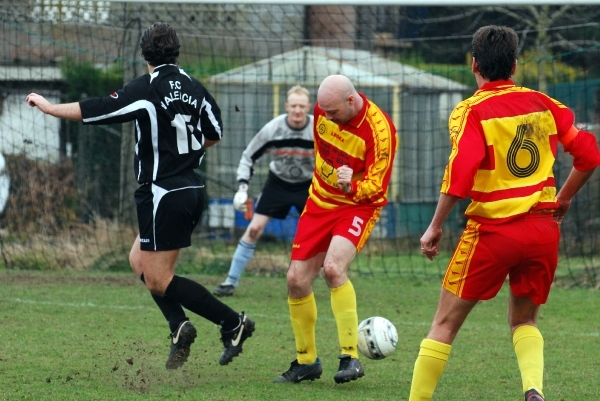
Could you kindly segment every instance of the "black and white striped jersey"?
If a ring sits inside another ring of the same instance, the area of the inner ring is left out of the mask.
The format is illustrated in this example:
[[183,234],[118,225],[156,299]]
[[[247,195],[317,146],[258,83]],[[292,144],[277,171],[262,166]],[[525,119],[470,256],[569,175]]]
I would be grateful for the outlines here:
[[248,183],[253,175],[253,165],[265,152],[270,151],[274,154],[268,168],[274,175],[283,181],[294,184],[312,181],[315,161],[313,127],[313,115],[307,115],[307,123],[303,128],[297,129],[290,127],[287,121],[287,113],[276,117],[265,125],[252,139],[242,154],[237,171],[237,180],[241,183]]
[[176,65],[162,65],[155,68],[153,72],[134,79],[118,91],[106,97],[87,99],[80,102],[83,122],[89,124],[108,124],[135,121],[136,137],[134,168],[138,184],[153,182],[198,167],[205,153],[204,140],[220,140],[222,136],[222,124],[220,110],[214,99],[199,81],[189,76]]

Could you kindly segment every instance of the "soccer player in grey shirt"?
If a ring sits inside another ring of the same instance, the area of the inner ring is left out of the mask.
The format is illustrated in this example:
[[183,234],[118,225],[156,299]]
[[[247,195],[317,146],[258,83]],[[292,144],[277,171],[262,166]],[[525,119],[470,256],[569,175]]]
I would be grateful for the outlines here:
[[268,177],[256,204],[253,216],[235,251],[226,280],[214,289],[213,293],[218,296],[231,296],[238,285],[242,273],[254,254],[256,243],[263,233],[265,227],[271,218],[285,219],[293,205],[300,212],[304,209],[314,169],[313,115],[308,114],[311,108],[310,93],[306,88],[296,85],[288,91],[285,107],[288,113],[276,117],[265,125],[254,137],[243,152],[237,171],[237,177],[239,188],[233,199],[234,208],[243,212],[247,212],[248,186],[253,174],[253,166],[265,152],[270,151],[273,155],[273,159],[270,163]]

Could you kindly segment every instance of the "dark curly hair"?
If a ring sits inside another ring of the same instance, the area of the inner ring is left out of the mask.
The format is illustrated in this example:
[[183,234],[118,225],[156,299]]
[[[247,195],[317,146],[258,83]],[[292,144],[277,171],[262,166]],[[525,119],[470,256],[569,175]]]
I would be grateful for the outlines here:
[[158,22],[150,26],[143,32],[140,44],[141,51],[141,55],[151,66],[158,66],[164,64],[176,64],[178,61],[180,44],[176,32],[169,24]]
[[478,70],[482,77],[491,80],[489,81],[505,80],[510,78],[517,56],[518,42],[519,40],[517,35],[513,29],[502,26],[489,25],[478,29],[473,36],[472,43],[472,54],[476,61],[478,66]]

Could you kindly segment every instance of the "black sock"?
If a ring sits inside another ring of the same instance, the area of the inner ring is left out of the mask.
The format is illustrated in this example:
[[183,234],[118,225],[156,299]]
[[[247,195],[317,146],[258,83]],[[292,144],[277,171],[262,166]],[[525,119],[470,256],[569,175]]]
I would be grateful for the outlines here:
[[[169,325],[171,333],[174,333],[177,329],[180,323],[185,320],[188,320],[183,309],[180,304],[169,300],[165,297],[161,297],[157,295],[150,293],[153,299],[163,314]],[[141,281],[145,283],[144,273],[140,277]]]
[[239,314],[211,294],[205,287],[198,283],[189,279],[175,275],[165,291],[165,297],[180,304],[187,309],[216,324],[222,326],[224,331],[231,330],[238,326],[239,322]]

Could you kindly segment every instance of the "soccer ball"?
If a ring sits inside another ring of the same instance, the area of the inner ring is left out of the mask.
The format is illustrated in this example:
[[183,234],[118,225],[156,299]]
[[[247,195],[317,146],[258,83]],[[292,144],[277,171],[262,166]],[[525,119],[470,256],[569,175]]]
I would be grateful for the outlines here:
[[358,325],[358,348],[362,355],[370,359],[382,359],[388,356],[395,350],[398,339],[397,331],[394,325],[388,320],[382,317],[377,316],[365,319]]

